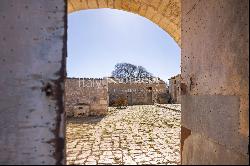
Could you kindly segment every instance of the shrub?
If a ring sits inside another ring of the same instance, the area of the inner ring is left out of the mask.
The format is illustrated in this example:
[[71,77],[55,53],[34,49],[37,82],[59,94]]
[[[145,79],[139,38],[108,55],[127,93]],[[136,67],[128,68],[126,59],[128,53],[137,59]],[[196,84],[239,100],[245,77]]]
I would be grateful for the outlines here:
[[125,106],[126,107],[128,105],[127,100],[126,98],[120,97],[118,98],[116,98],[118,99],[113,102],[115,103],[112,103],[114,107],[115,105],[117,108],[121,108]]

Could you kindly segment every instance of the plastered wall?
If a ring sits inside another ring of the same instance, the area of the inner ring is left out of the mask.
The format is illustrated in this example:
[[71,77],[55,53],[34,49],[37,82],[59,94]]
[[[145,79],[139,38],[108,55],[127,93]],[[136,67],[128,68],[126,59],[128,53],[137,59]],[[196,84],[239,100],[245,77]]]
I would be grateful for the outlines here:
[[67,8],[64,0],[0,0],[0,7],[0,95],[0,164],[60,164],[64,163],[64,127],[63,104],[63,90],[64,86],[63,81],[65,74],[66,36],[66,20]]
[[249,142],[249,93],[248,95],[249,87],[249,22],[249,2],[246,0],[187,0],[182,0],[182,63],[182,116],[181,120],[182,128],[181,148],[182,160],[182,164],[248,164],[249,154],[248,150]]

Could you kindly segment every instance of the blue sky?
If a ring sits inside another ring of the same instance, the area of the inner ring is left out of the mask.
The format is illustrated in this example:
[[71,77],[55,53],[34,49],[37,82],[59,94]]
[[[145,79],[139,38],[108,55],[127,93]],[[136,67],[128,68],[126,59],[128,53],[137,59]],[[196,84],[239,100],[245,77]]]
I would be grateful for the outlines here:
[[114,9],[93,9],[89,10],[84,10],[72,13],[68,15],[68,46],[67,69],[67,77],[96,77],[100,78],[106,76],[110,76],[113,69],[116,63],[125,62],[143,66],[150,72],[166,81],[170,77],[180,73],[180,48],[176,42],[171,37],[171,36],[151,21],[145,18],[135,14]]

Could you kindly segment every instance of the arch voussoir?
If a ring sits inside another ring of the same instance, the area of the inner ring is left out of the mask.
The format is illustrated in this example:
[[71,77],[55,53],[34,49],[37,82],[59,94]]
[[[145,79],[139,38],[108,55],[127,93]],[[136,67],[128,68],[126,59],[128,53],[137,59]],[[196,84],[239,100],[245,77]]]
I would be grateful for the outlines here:
[[180,47],[181,43],[181,26],[180,22],[181,8],[180,0],[68,0],[68,13],[71,13],[76,11],[90,9],[105,8],[109,8],[122,10],[134,13],[142,16],[150,20],[156,24],[160,27],[165,31],[170,34],[171,37],[177,42]]

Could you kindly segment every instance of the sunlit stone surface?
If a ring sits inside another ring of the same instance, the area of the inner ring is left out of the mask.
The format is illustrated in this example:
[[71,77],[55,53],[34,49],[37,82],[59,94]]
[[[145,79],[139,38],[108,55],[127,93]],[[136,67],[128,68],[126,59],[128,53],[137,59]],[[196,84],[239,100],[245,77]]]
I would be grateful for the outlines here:
[[175,111],[157,106],[149,105],[141,105],[139,106],[130,106],[124,109],[109,108],[109,113],[105,118],[90,117],[79,119],[69,119],[67,123],[66,137],[67,145],[67,164],[86,164],[84,165],[93,164],[180,164],[180,120],[181,116],[180,111]]

